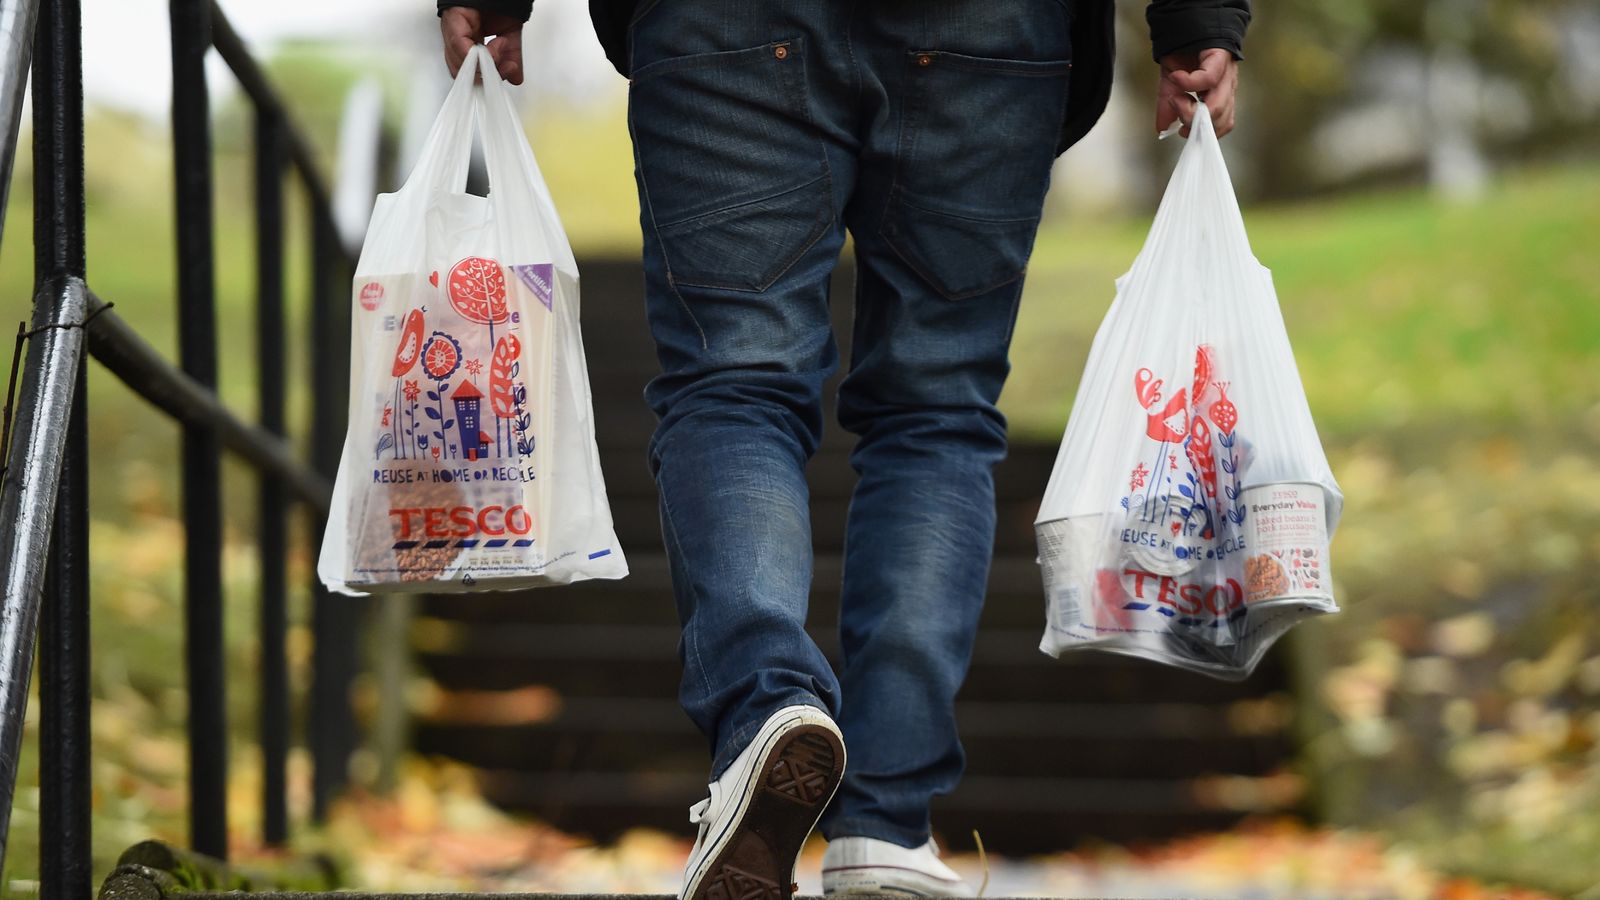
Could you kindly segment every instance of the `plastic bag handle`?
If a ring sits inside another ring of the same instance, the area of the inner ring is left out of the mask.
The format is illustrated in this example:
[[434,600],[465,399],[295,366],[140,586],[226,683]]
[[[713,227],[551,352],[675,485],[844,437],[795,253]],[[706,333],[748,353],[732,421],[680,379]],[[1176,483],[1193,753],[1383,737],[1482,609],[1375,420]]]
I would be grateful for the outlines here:
[[474,46],[482,73],[481,84],[475,87],[473,93],[478,102],[475,107],[478,132],[482,137],[489,192],[493,193],[498,185],[508,184],[514,169],[523,167],[527,144],[515,106],[486,47]]
[[[1196,184],[1202,177],[1200,170],[1207,167],[1199,138],[1200,116],[1204,115],[1209,128],[1209,113],[1202,112],[1195,115],[1191,130],[1161,199],[1145,242],[1129,274],[1133,274],[1143,268],[1140,264],[1159,248],[1174,240],[1183,240],[1180,234],[1192,228],[1196,206]],[[1204,108],[1196,96],[1196,105]]]
[[416,162],[399,192],[430,190],[457,192],[464,190],[470,158],[472,117],[475,105],[473,79],[479,69],[478,52],[481,48],[474,46],[463,62],[423,143]]
[[[470,50],[457,72],[452,85],[424,142],[416,163],[401,190],[436,190],[448,193],[460,193],[465,190],[470,164],[473,129],[482,101],[482,89],[474,84],[475,80],[503,89],[494,63],[485,46],[476,44]],[[486,164],[489,155],[486,148]]]
[[474,45],[463,62],[404,184],[395,192],[427,205],[429,195],[465,193],[474,132],[481,136],[491,195],[518,209],[540,211],[517,227],[536,229],[549,248],[549,260],[576,279],[576,262],[524,132],[520,115],[485,45]]
[[1254,261],[1238,202],[1209,110],[1203,102],[1197,100],[1186,155],[1192,151],[1199,155],[1201,167],[1207,171],[1208,177],[1203,178],[1208,190],[1203,192],[1201,200],[1210,210],[1214,222],[1221,230],[1219,237],[1225,240],[1233,251],[1242,254],[1245,259]]

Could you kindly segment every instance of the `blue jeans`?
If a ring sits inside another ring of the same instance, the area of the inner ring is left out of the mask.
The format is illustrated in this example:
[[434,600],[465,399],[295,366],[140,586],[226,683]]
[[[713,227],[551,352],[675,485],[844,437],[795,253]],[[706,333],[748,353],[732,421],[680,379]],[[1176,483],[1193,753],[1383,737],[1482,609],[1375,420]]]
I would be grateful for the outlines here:
[[[798,702],[826,709],[841,725],[850,758],[844,782],[821,823],[826,836],[869,836],[915,847],[929,838],[929,800],[954,788],[965,764],[952,704],[968,668],[992,553],[995,521],[992,469],[1006,452],[1005,422],[995,405],[1009,368],[1007,352],[1067,97],[1069,4],[1060,0],[768,0],[644,0],[631,29],[630,120],[641,206],[648,315],[662,369],[645,393],[660,422],[649,449],[682,632],[681,704],[714,745],[713,778],[726,768],[773,711]],[[805,465],[821,440],[821,386],[840,362],[828,311],[828,280],[849,232],[857,271],[852,359],[838,396],[839,424],[859,437],[850,460],[859,477],[849,508],[841,604],[842,670],[837,676],[804,629],[813,564]]]

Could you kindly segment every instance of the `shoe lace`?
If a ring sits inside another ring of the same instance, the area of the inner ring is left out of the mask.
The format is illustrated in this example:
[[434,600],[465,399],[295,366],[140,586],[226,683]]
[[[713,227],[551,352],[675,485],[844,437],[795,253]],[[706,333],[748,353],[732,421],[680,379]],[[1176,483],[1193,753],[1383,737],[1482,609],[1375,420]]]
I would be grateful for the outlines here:
[[697,825],[696,849],[698,849],[703,842],[709,828],[711,817],[710,813],[713,797],[708,797],[691,806],[689,818],[691,824]]
[[689,821],[693,824],[698,826],[697,839],[697,844],[703,839],[710,826],[711,819],[715,816],[713,810],[717,806],[718,794],[714,783],[710,789],[707,797],[694,804],[690,809]]
[[983,874],[982,881],[977,892],[977,898],[983,898],[989,882],[990,875],[989,866],[984,846],[978,830],[974,828],[973,835]]

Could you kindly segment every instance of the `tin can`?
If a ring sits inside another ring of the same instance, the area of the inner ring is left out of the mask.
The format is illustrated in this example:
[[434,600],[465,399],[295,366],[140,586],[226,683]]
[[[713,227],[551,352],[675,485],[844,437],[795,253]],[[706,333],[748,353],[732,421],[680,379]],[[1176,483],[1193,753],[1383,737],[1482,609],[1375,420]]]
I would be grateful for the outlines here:
[[1245,515],[1245,587],[1247,604],[1294,599],[1331,603],[1332,597],[1328,559],[1329,539],[1327,528],[1325,491],[1321,485],[1305,482],[1281,482],[1248,487],[1242,493]]
[[1190,504],[1184,497],[1162,495],[1144,504],[1135,504],[1129,509],[1121,536],[1126,560],[1134,567],[1153,574],[1177,577],[1188,573],[1198,566],[1205,554],[1205,541],[1187,535]]
[[1093,607],[1095,574],[1098,560],[1104,549],[1110,528],[1107,516],[1096,514],[1052,520],[1036,524],[1035,531],[1043,580],[1047,598],[1047,621],[1052,629],[1065,632],[1084,626],[1092,627],[1095,620]]

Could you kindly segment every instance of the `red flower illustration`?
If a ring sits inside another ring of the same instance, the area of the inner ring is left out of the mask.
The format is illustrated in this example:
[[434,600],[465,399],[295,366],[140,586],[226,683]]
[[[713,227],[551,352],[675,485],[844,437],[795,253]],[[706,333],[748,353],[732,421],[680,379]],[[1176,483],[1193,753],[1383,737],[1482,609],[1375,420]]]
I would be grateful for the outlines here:
[[1130,486],[1131,491],[1143,486],[1146,482],[1146,477],[1150,472],[1141,462],[1131,471]]
[[461,362],[461,349],[459,344],[452,336],[436,330],[423,345],[423,368],[432,379],[439,381],[443,381],[455,373]]
[[411,403],[416,403],[420,395],[420,389],[418,381],[414,380],[408,380],[404,383],[403,392],[406,400]]

